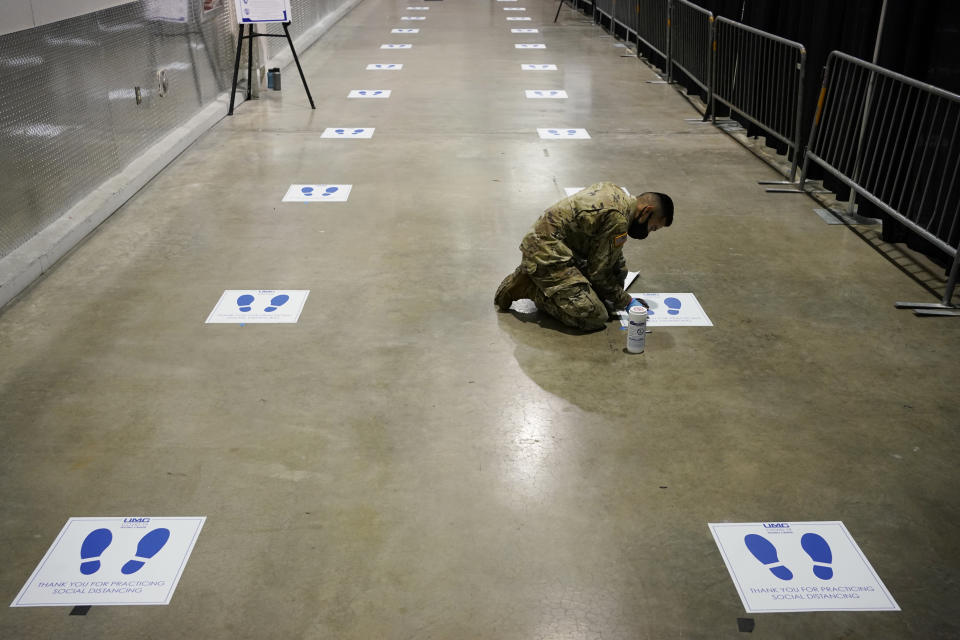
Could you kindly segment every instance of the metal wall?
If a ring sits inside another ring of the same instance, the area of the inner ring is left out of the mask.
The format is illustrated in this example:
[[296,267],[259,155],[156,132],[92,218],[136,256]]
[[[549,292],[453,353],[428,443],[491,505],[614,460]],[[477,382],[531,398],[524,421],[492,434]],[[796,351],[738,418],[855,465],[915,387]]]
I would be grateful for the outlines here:
[[[228,0],[212,3],[213,10],[204,11],[204,0],[174,3],[163,0],[142,0],[71,19],[0,36],[0,233],[0,259],[9,254],[64,214],[68,209],[230,88],[236,39]],[[293,0],[293,33],[299,34],[345,4],[347,0]],[[158,94],[157,70],[165,70],[169,89],[165,97]],[[270,56],[287,43],[270,37]],[[142,104],[137,104],[134,87],[141,87]]]

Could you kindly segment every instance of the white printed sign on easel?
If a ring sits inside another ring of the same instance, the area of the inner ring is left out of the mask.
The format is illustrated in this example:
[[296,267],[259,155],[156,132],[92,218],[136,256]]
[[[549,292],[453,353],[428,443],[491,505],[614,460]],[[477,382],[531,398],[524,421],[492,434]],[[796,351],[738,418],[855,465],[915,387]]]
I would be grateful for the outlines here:
[[238,22],[242,24],[255,23],[290,22],[291,10],[289,0],[235,0],[236,13]]

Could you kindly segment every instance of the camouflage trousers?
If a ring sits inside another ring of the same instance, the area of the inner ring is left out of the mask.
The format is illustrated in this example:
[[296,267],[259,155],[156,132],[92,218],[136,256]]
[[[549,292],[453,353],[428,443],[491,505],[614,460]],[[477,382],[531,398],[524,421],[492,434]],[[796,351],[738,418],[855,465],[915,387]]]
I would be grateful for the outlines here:
[[590,331],[603,329],[609,318],[609,313],[604,304],[588,282],[573,283],[555,291],[549,297],[544,293],[536,275],[529,275],[535,286],[532,298],[539,310],[545,312],[567,326]]

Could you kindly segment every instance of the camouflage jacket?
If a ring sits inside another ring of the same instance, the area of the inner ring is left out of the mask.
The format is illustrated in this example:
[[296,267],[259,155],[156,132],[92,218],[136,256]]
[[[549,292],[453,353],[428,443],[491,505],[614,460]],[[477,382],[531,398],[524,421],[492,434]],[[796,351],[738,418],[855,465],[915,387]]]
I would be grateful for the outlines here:
[[579,283],[589,283],[600,297],[619,307],[627,306],[631,298],[622,289],[627,267],[621,250],[626,241],[629,216],[636,207],[636,198],[629,196],[618,186],[609,182],[601,182],[590,186],[573,195],[561,200],[547,209],[523,238],[520,248],[523,255],[522,266],[535,279],[545,295],[551,296],[558,290]]

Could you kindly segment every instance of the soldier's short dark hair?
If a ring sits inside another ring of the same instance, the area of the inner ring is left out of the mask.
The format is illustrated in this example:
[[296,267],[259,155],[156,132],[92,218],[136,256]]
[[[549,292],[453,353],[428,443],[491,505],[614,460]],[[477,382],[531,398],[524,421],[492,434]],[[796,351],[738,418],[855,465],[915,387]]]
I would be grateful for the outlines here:
[[672,224],[674,212],[674,207],[672,199],[667,194],[656,192],[644,192],[643,196],[652,197],[656,202],[656,206],[663,216],[665,221],[665,226],[669,227]]

